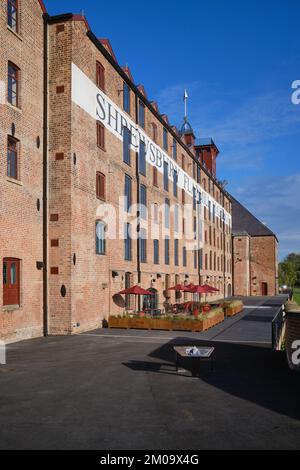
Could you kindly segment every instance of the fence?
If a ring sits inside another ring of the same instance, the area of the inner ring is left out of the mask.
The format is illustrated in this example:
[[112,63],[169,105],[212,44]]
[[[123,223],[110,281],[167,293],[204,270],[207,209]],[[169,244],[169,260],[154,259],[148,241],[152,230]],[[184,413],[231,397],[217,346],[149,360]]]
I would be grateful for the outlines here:
[[272,322],[272,346],[273,350],[278,350],[278,348],[282,334],[282,331],[284,323],[284,311],[282,307],[281,307],[274,318]]

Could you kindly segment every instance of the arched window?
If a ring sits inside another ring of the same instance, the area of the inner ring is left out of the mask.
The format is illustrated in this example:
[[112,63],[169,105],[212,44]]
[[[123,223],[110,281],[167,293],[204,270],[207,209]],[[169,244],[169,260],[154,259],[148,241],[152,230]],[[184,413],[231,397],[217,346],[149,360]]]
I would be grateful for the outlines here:
[[106,241],[105,234],[106,226],[104,222],[102,221],[97,221],[96,224],[96,254],[101,255],[105,255],[106,251]]

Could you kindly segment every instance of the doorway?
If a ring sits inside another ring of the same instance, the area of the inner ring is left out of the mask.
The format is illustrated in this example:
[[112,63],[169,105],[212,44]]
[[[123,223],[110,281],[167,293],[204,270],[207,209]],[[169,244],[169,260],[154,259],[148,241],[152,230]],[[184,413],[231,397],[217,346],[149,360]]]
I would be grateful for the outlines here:
[[268,294],[268,283],[264,282],[262,282],[262,296],[267,296]]
[[12,258],[5,258],[3,261],[3,306],[20,306],[20,260]]

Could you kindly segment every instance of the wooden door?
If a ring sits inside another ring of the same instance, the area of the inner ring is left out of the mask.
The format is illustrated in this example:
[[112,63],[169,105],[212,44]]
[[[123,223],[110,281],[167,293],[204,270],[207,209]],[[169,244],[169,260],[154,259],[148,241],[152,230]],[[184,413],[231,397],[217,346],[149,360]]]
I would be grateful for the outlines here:
[[21,304],[20,303],[20,262],[18,259],[8,258],[3,259],[3,306],[17,305]]
[[264,282],[262,284],[262,296],[267,296],[268,294],[268,283]]

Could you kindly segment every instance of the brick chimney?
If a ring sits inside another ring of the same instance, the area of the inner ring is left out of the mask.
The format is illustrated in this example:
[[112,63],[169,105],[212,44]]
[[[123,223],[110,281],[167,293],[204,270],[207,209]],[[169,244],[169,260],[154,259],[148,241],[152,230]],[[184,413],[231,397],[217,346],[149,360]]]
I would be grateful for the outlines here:
[[211,138],[206,139],[198,139],[194,146],[196,155],[200,161],[215,178],[216,176],[216,161],[219,154],[219,151],[214,142]]

